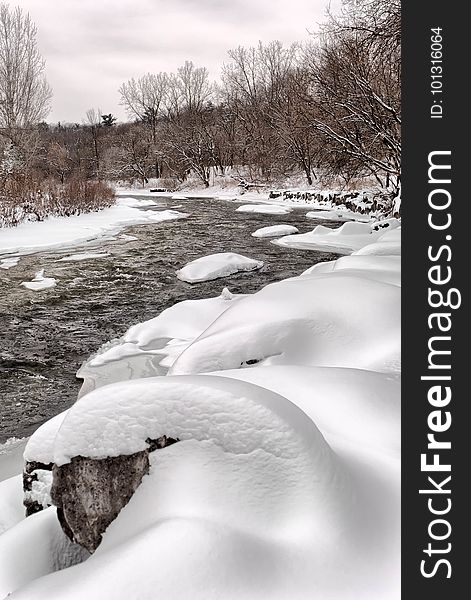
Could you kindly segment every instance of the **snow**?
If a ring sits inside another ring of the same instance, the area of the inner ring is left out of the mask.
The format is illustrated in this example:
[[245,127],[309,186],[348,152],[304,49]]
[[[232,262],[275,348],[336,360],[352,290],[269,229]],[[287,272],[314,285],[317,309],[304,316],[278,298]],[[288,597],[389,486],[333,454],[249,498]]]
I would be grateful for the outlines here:
[[[182,301],[165,310],[156,317],[132,327],[119,339],[106,344],[79,369],[76,377],[84,379],[80,395],[106,384],[123,380],[147,377],[164,374],[183,351],[214,321],[226,310],[244,296],[231,294],[225,287],[220,296],[212,298]],[[39,446],[44,445],[41,440]]]
[[236,368],[247,361],[268,364],[295,364],[325,366],[342,366],[378,370],[397,370],[399,366],[400,338],[400,291],[397,285],[392,285],[375,276],[372,270],[334,270],[330,273],[317,272],[268,285],[257,293],[242,299],[227,310],[194,341],[181,355],[170,370],[171,374],[186,374]]
[[78,253],[68,256],[61,258],[56,262],[75,262],[79,261],[96,259],[105,258],[110,256],[110,254],[106,252],[100,253],[86,252]]
[[18,523],[24,518],[25,514],[23,503],[23,484],[21,475],[16,475],[0,482],[0,536],[6,531]]
[[46,465],[53,462],[53,450],[54,442],[57,432],[61,425],[66,415],[66,410],[47,421],[36,430],[26,443],[23,455],[24,461],[31,462],[39,462]]
[[307,212],[305,216],[310,219],[328,220],[337,221],[362,221],[367,222],[371,220],[371,217],[357,213],[347,210],[340,210],[323,210],[311,211]]
[[341,254],[349,254],[360,249],[365,246],[373,243],[384,237],[385,232],[383,227],[392,229],[400,226],[399,221],[395,219],[391,219],[376,223],[347,222],[335,230],[321,225],[316,226],[312,231],[307,233],[287,236],[273,241],[275,244],[292,248],[326,251],[335,252]]
[[[398,383],[379,374],[352,370],[269,367],[205,376],[155,378],[109,386],[86,395],[71,408],[55,439],[55,460],[69,460],[72,454],[99,456],[120,452],[132,452],[145,447],[140,438],[173,432],[181,438],[181,442],[151,454],[151,470],[126,507],[106,531],[102,544],[91,558],[72,568],[53,572],[59,531],[49,509],[20,523],[0,538],[0,592],[14,591],[11,600],[78,600],[85,597],[93,600],[166,597],[198,600],[239,598],[248,599],[301,600],[308,597],[373,600],[399,597],[399,536]],[[244,377],[283,391],[289,398],[232,377]],[[324,435],[313,422],[313,416],[331,430]],[[28,548],[43,548],[39,556],[20,549],[26,544]],[[299,395],[293,385],[293,377],[300,377]],[[338,419],[343,409],[347,417]]]
[[247,204],[239,206],[236,210],[238,212],[244,212],[251,213],[268,214],[281,215],[290,213],[292,209],[288,206],[284,206],[272,204]]
[[29,282],[22,282],[20,285],[32,291],[41,291],[48,288],[55,287],[57,280],[54,278],[48,277],[44,277],[44,268],[36,273],[34,278]]
[[113,235],[121,231],[125,226],[134,225],[154,224],[170,220],[187,217],[185,213],[169,210],[156,211],[152,210],[141,210],[136,207],[136,199],[119,198],[114,206],[99,211],[68,217],[52,217],[40,222],[31,222],[23,223],[16,227],[0,229],[0,254],[26,254],[45,249],[76,246],[95,239]]
[[[261,450],[275,456],[296,457],[316,439],[322,448],[323,439],[311,421],[305,418],[302,412],[280,396],[246,383],[200,375],[181,377],[159,377],[121,382],[100,388],[80,398],[67,412],[55,436],[53,452],[54,464],[64,465],[77,455],[98,459],[110,456],[128,455],[146,449],[146,438],[156,439],[166,434],[184,440],[209,441],[226,452],[244,454]],[[313,458],[320,470],[324,459],[322,452],[317,452]]]
[[10,258],[2,259],[0,261],[0,268],[6,270],[7,270],[14,267],[18,265],[20,258],[18,257],[14,257]]
[[[395,219],[374,223],[347,222],[335,231],[324,227],[312,236],[354,254],[313,266],[298,276],[266,286],[254,295],[234,296],[225,289],[220,297],[180,302],[152,319],[130,328],[122,338],[106,345],[79,370],[85,380],[81,398],[69,409],[37,429],[25,448],[25,459],[65,464],[78,455],[94,458],[131,454],[146,448],[146,439],[169,435],[182,441],[150,454],[151,469],[129,502],[105,532],[102,543],[92,556],[79,564],[80,556],[65,539],[52,508],[14,524],[20,513],[10,513],[7,530],[0,538],[0,598],[11,592],[11,600],[100,600],[104,598],[152,600],[157,597],[199,600],[302,600],[313,597],[336,600],[396,600],[400,595],[400,260],[400,226]],[[0,491],[0,506],[12,506],[14,483],[9,480]],[[46,475],[35,493],[46,502],[48,486]]]
[[52,471],[41,469],[35,469],[34,472],[36,479],[32,481],[31,490],[25,492],[24,498],[29,501],[36,502],[45,509],[52,504],[50,493],[52,482]]
[[225,252],[205,256],[192,261],[176,272],[178,279],[188,283],[197,283],[216,279],[222,277],[228,276],[241,271],[252,271],[263,267],[263,261],[255,260],[233,252]]
[[279,225],[269,226],[258,229],[254,232],[252,234],[253,237],[262,238],[274,237],[288,235],[298,233],[298,229],[294,226],[285,224],[281,224]]
[[9,438],[4,444],[0,444],[0,482],[13,476],[21,472],[23,467],[23,453],[27,442],[27,438]]

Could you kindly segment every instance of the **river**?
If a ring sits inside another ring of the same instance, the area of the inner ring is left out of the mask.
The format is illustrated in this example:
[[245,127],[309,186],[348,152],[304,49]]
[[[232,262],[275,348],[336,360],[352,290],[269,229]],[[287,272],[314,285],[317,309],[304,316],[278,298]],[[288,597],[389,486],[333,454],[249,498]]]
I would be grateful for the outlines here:
[[[0,270],[0,443],[11,437],[28,436],[43,422],[70,406],[76,399],[80,383],[74,376],[81,363],[103,343],[120,336],[133,324],[149,319],[176,302],[219,295],[225,285],[233,293],[251,293],[272,282],[296,275],[316,263],[336,259],[336,254],[282,248],[265,239],[253,238],[250,233],[261,227],[283,223],[295,225],[301,233],[311,230],[317,223],[337,228],[338,222],[305,219],[306,209],[297,208],[287,215],[272,215],[236,212],[237,204],[223,200],[209,199],[175,200],[159,197],[158,205],[141,210],[161,210],[178,206],[178,210],[189,214],[188,218],[149,225],[129,227],[111,239],[97,240],[79,248],[43,251],[23,256],[17,266],[8,270]],[[210,253],[233,251],[265,262],[264,267],[259,271],[237,274],[212,281],[190,285],[177,279],[174,271],[191,260]],[[47,276],[58,279],[57,286],[40,292],[29,291],[19,285],[24,281],[29,281],[43,267]],[[60,258],[85,251],[110,253],[108,257],[83,260],[79,262],[58,262]]]

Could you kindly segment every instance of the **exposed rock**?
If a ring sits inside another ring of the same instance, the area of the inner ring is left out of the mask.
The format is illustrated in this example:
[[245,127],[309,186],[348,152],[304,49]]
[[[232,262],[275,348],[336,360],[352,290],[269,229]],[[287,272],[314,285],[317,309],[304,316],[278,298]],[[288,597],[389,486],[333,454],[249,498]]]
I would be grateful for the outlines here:
[[149,472],[149,452],[168,446],[178,441],[178,439],[163,436],[155,440],[147,439],[148,449],[130,455],[97,459],[92,459],[79,456],[73,458],[70,463],[61,466],[53,465],[53,481],[51,491],[52,502],[57,508],[57,514],[63,530],[71,541],[79,544],[92,554],[99,545],[106,529],[128,502],[140,484],[144,475]]

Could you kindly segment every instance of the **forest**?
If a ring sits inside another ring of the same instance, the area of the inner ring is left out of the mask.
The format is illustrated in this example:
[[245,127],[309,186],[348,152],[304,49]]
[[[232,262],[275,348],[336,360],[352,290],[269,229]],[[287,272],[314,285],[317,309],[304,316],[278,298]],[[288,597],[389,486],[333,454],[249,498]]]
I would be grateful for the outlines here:
[[47,123],[47,117],[53,92],[46,80],[46,66],[38,48],[36,27],[28,15],[1,4],[0,11],[0,225],[15,225],[26,218],[41,219],[50,214],[69,215],[108,206],[113,202],[113,182],[144,186],[148,184],[173,191],[191,183],[206,188],[218,181],[233,180],[244,186],[281,185],[295,175],[305,188],[315,185],[329,185],[347,189],[364,180],[373,181],[379,192],[395,198],[400,192],[401,143],[400,60],[400,2],[396,0],[345,0],[339,14],[327,16],[318,33],[310,35],[310,41],[287,46],[278,41],[229,49],[218,81],[210,81],[208,70],[188,60],[175,72],[137,74],[116,89],[129,120],[119,123],[114,115],[98,108],[89,108],[81,123]]

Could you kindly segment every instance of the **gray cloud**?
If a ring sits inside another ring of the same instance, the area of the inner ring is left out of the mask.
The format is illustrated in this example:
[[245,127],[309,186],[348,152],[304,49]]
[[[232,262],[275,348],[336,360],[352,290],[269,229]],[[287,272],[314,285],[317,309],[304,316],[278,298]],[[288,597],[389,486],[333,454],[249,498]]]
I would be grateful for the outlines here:
[[328,0],[185,0],[6,0],[13,6],[17,5],[29,13],[37,26],[41,51],[47,62],[47,75],[55,93],[49,121],[82,121],[87,109],[94,106],[124,118],[123,108],[119,106],[118,88],[123,81],[146,72],[173,71],[187,59],[208,68],[212,77],[217,78],[228,49],[241,45],[254,45],[260,40],[267,41],[277,39],[287,43],[308,38],[308,30],[315,30],[317,23],[323,21]]

